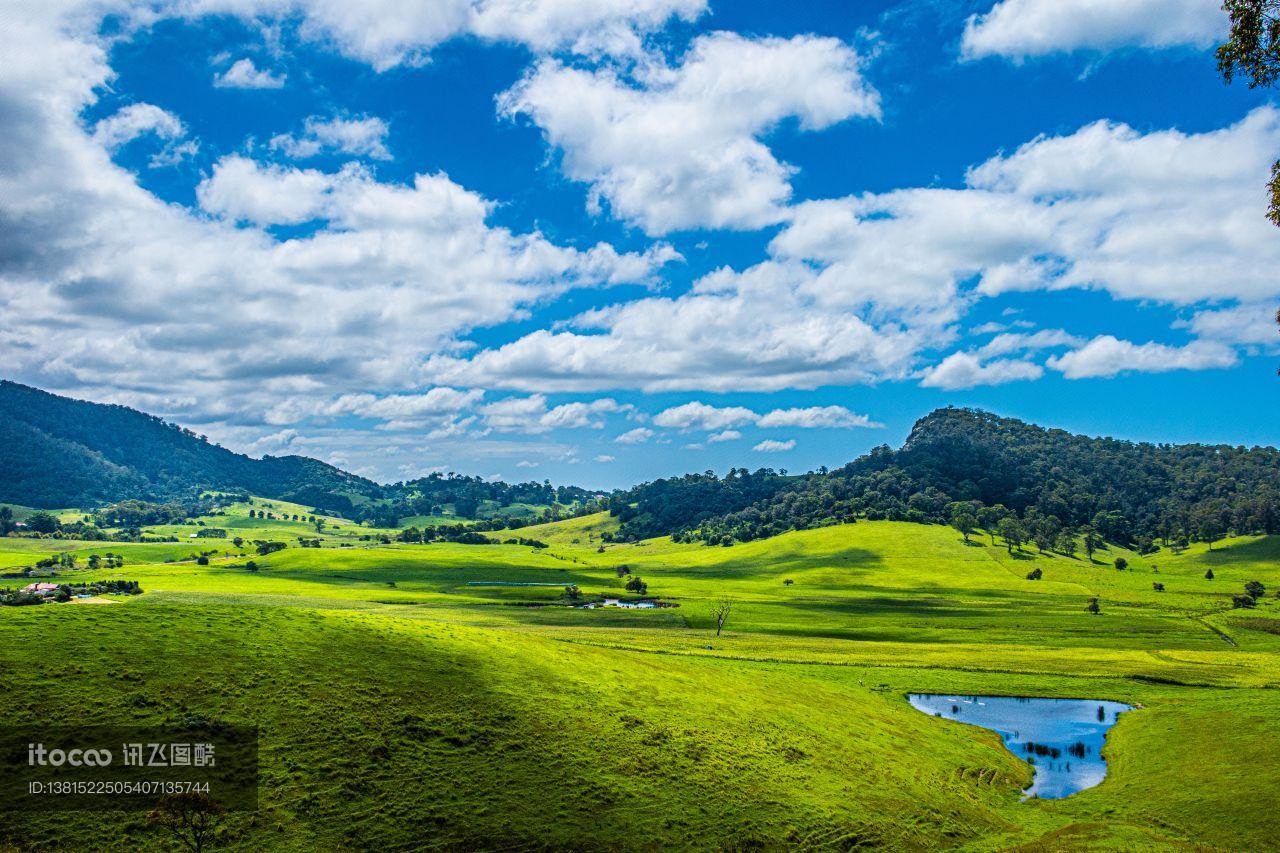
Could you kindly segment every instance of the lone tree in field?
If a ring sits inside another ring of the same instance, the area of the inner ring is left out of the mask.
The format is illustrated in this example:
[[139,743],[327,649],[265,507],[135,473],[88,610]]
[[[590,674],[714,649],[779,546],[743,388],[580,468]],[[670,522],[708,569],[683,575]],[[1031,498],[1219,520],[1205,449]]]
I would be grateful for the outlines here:
[[716,636],[719,637],[724,626],[729,618],[732,608],[733,602],[729,599],[722,599],[716,604],[713,612],[716,620]]
[[1114,561],[1114,565],[1117,571],[1125,571],[1128,567],[1127,559],[1123,557],[1117,557]]
[[1101,610],[1099,600],[1097,597],[1091,597],[1085,611],[1095,615],[1100,614]]
[[1204,574],[1205,579],[1212,580],[1214,579],[1214,574],[1211,568],[1206,571],[1205,576]]
[[153,826],[167,830],[184,848],[195,853],[200,853],[215,841],[215,830],[225,812],[225,808],[207,795],[195,793],[182,793],[163,797],[155,810],[148,815],[148,822]]
[[978,526],[978,522],[977,518],[971,510],[965,509],[952,514],[951,526],[963,535],[965,541],[968,542],[970,536]]

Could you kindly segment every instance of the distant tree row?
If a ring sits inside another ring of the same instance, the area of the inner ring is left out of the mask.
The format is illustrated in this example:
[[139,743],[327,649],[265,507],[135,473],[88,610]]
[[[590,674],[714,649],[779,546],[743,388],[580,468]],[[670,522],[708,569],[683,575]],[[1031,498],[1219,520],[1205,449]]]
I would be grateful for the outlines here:
[[[416,516],[441,516],[451,507],[453,516],[461,519],[478,520],[484,506],[493,505],[504,508],[519,504],[543,508],[541,512],[534,512],[541,522],[571,516],[575,510],[595,501],[597,494],[574,486],[553,486],[549,481],[518,483],[509,483],[453,473],[446,474],[434,473],[427,477],[383,487],[383,500],[363,505],[355,515],[355,519],[379,527],[396,528],[402,518]],[[501,518],[500,527],[516,526],[521,518]]]

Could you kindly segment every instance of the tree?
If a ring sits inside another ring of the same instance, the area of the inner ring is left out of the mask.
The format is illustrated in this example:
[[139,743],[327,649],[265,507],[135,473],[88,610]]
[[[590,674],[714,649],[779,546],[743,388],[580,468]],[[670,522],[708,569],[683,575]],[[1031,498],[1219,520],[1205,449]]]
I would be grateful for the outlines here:
[[1083,545],[1088,561],[1093,563],[1093,555],[1103,543],[1096,530],[1090,526],[1086,526],[1083,532]]
[[12,509],[8,506],[0,506],[0,536],[8,535],[14,528],[14,518]]
[[1020,550],[1022,545],[1027,539],[1027,532],[1022,523],[1015,516],[1011,515],[1001,519],[998,525],[998,531],[1001,538],[1005,540],[1009,553],[1013,553],[1015,548]]
[[1214,579],[1214,574],[1211,568],[1206,571],[1205,576],[1204,574],[1205,579],[1212,580]]
[[729,617],[731,612],[733,603],[732,600],[725,598],[716,603],[713,611],[716,621],[716,636],[719,637],[723,628]]
[[182,793],[165,796],[161,799],[157,808],[148,815],[148,822],[153,826],[166,830],[185,848],[195,853],[200,853],[214,840],[216,828],[226,811],[224,807],[207,795],[196,793]]
[[1034,569],[1025,576],[1027,580],[1037,581],[1042,579],[1043,573],[1040,568]]
[[1153,590],[1159,592],[1165,591],[1165,585],[1161,582],[1153,582]]
[[1198,508],[1193,520],[1196,528],[1196,534],[1199,539],[1208,543],[1208,550],[1212,551],[1214,542],[1222,537],[1224,532],[1220,513],[1216,507],[1210,505]]
[[1245,592],[1250,596],[1256,600],[1263,598],[1265,594],[1265,586],[1260,582],[1255,580],[1245,583]]
[[30,529],[36,532],[44,534],[50,534],[55,532],[60,528],[60,523],[58,519],[50,513],[42,511],[38,511],[28,517],[27,524]]
[[1097,597],[1091,597],[1085,611],[1095,615],[1099,614],[1101,611],[1099,600]]
[[1125,571],[1128,567],[1127,559],[1123,557],[1117,557],[1114,561],[1114,565],[1117,571]]
[[625,584],[625,588],[642,596],[647,593],[647,583],[638,576],[631,576]]
[[982,528],[987,531],[991,538],[992,545],[995,545],[997,528],[1000,521],[1008,514],[1008,510],[1001,504],[997,504],[993,506],[985,506],[980,509],[978,513],[979,522]]
[[[1228,40],[1217,49],[1218,68],[1227,83],[1231,83],[1238,72],[1245,77],[1249,88],[1264,88],[1274,86],[1280,78],[1280,0],[1225,0],[1223,7],[1232,22]],[[1270,202],[1267,216],[1275,225],[1280,226],[1280,160],[1273,165],[1269,184]]]
[[956,512],[952,517],[951,526],[963,535],[965,541],[968,542],[970,536],[978,526],[978,521],[973,512],[966,509]]
[[1071,532],[1064,531],[1055,538],[1054,549],[1065,556],[1074,557],[1077,551],[1077,544],[1076,537]]

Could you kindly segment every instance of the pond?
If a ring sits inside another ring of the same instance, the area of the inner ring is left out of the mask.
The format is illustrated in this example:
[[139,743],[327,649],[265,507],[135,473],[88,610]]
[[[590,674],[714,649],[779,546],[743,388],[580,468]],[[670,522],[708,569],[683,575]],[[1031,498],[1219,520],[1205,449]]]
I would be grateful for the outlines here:
[[1047,799],[1062,798],[1100,784],[1106,776],[1106,764],[1101,754],[1106,734],[1124,711],[1131,710],[1132,706],[1117,702],[1094,700],[916,694],[908,695],[912,707],[928,714],[987,728],[1000,734],[1005,745],[1014,755],[1034,765],[1033,784],[1023,792],[1026,796]]
[[625,609],[651,609],[667,606],[651,600],[621,600],[614,598],[605,598],[602,602],[579,605],[580,609],[595,609],[598,607],[615,607]]

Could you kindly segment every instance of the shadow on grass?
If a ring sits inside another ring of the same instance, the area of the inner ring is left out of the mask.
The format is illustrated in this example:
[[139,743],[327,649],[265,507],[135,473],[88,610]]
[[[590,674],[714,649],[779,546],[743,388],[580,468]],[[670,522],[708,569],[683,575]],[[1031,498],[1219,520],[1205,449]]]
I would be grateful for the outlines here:
[[661,571],[677,576],[698,577],[712,576],[730,578],[768,577],[813,569],[864,570],[885,565],[883,556],[875,552],[858,548],[851,548],[815,553],[807,549],[791,545],[769,554],[767,561],[758,557],[744,558],[733,558],[707,565],[693,566],[672,566]]

